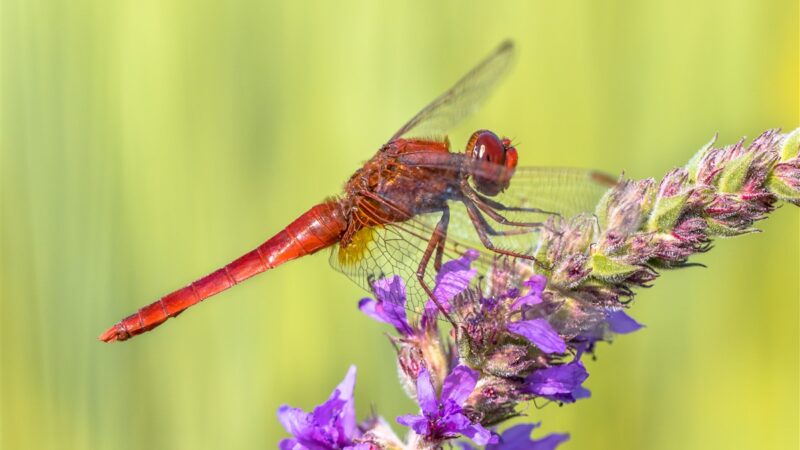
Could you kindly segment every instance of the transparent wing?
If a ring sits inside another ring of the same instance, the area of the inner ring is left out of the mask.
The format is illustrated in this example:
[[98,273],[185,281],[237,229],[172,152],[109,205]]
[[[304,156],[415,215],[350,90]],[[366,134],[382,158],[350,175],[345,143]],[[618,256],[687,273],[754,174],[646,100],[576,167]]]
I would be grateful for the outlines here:
[[594,213],[596,205],[604,193],[616,184],[616,179],[608,174],[589,169],[552,167],[524,167],[515,169],[509,188],[491,199],[508,206],[527,208],[537,208],[566,217],[570,217],[582,213]]
[[[415,275],[436,227],[442,217],[441,213],[411,215],[409,220],[399,223],[362,229],[347,247],[334,246],[330,259],[332,266],[349,277],[365,290],[371,291],[372,282],[386,276],[400,275],[406,283],[408,300],[405,308],[420,313],[428,299]],[[510,210],[497,210],[512,220],[528,222],[545,222],[554,212],[567,217],[582,212],[592,213],[596,204],[609,186],[610,178],[595,171],[569,168],[523,168],[516,171],[510,189],[493,199],[506,205]],[[461,257],[467,249],[477,249],[481,256],[472,264],[480,276],[488,274],[491,266],[501,256],[485,247],[476,230],[476,226],[462,201],[450,201],[450,218],[442,258],[443,262]],[[488,236],[498,248],[530,255],[534,251],[541,229],[501,224],[484,214],[485,221],[498,233]],[[431,258],[424,276],[426,283],[433,289],[435,280],[434,258]],[[384,198],[386,203],[396,209],[403,208]],[[531,207],[548,211],[530,211]]]
[[[426,214],[423,221],[421,216],[402,223],[365,228],[358,232],[352,243],[346,247],[334,246],[330,256],[330,262],[333,267],[347,276],[366,291],[371,292],[373,282],[385,277],[397,275],[403,279],[406,285],[407,301],[405,308],[414,312],[421,313],[428,298],[417,278],[416,273],[432,235],[432,231],[442,214]],[[458,258],[469,248],[453,239],[449,239],[446,244],[443,254],[443,262]],[[424,280],[430,288],[434,287],[436,273],[432,258],[425,272]],[[479,267],[488,267],[490,260],[477,262]]]
[[424,108],[394,134],[390,141],[403,137],[434,137],[443,136],[445,132],[474,112],[487,98],[500,79],[509,71],[513,61],[514,47],[512,41],[505,41],[489,56],[477,65],[452,87]]
[[[495,218],[485,210],[478,208],[485,224],[483,228],[485,237],[497,249],[532,256],[538,243],[542,226],[521,226],[517,224],[505,224],[499,219],[505,219],[511,222],[531,224],[545,224],[554,214],[566,219],[582,213],[593,215],[597,204],[605,193],[613,184],[609,176],[593,170],[570,168],[542,168],[518,168],[509,188],[501,194],[485,199],[493,201]],[[479,226],[468,212],[466,205],[458,200],[449,203],[450,215],[447,237],[461,248],[474,248],[486,256],[483,260],[490,263],[495,253],[487,249],[477,230]],[[415,219],[423,227],[432,230],[436,223],[431,217],[420,216]]]
[[[503,192],[489,199],[512,208],[536,208],[564,216],[571,216],[583,212],[593,212],[597,202],[602,195],[617,182],[615,177],[592,169],[552,167],[523,167],[514,169],[510,177],[510,187]],[[422,150],[401,155],[397,161],[410,168],[446,169],[468,174],[471,177],[505,178],[502,173],[508,169],[491,163],[473,159],[462,153],[447,153]]]
[[[546,223],[554,214],[566,219],[582,213],[592,215],[598,203],[607,190],[613,185],[612,178],[599,172],[588,169],[531,167],[517,169],[508,189],[496,196],[487,198],[495,204],[494,212],[503,218],[513,222],[532,223]],[[497,248],[530,255],[535,251],[542,228],[528,228],[515,225],[505,225],[482,210],[486,222],[497,234],[488,236]],[[455,239],[468,243],[478,242],[474,224],[466,213],[463,205],[455,204],[451,207],[452,215],[450,235]]]

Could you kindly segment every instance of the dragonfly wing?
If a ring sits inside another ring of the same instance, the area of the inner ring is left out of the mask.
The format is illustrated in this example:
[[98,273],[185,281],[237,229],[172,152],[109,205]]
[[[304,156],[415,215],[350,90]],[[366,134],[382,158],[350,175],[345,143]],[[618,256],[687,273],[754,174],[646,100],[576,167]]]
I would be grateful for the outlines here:
[[440,136],[478,109],[487,98],[497,84],[509,70],[513,62],[514,48],[512,41],[505,41],[490,55],[471,70],[453,86],[424,108],[394,134],[390,141],[403,137],[422,137],[426,138]]
[[[508,189],[497,195],[488,199],[508,208],[495,207],[493,211],[509,221],[528,223],[547,223],[550,218],[555,215],[568,218],[581,214],[594,215],[597,204],[610,187],[611,177],[592,170],[569,168],[522,168],[517,170]],[[486,222],[496,232],[494,236],[488,236],[496,247],[531,256],[537,248],[542,227],[525,227],[503,224],[495,218],[483,211]],[[465,213],[460,213],[464,206],[450,208],[455,213],[451,223],[460,224],[452,227],[451,234],[454,239],[467,242],[474,242],[475,228]],[[459,213],[465,218],[459,219]]]
[[605,192],[616,184],[616,179],[609,175],[595,170],[575,168],[545,167],[525,167],[516,169],[508,189],[491,199],[508,206],[527,208],[536,208],[566,217],[571,217],[580,213],[586,213],[593,214],[597,204]]
[[[364,228],[358,232],[347,246],[334,246],[330,258],[330,264],[364,289],[371,292],[373,283],[382,278],[398,274],[405,281],[407,297],[406,310],[421,313],[429,298],[417,279],[417,272],[429,243],[442,216],[441,212],[405,215],[411,218],[402,222]],[[552,168],[525,168],[518,170],[510,188],[492,199],[512,208],[541,208],[566,216],[582,212],[591,212],[607,188],[609,179],[592,170]],[[479,256],[472,264],[480,277],[487,275],[499,256],[485,247],[463,202],[452,200],[449,204],[450,217],[442,258],[443,262],[459,258],[469,249],[478,250]],[[488,235],[497,248],[532,255],[537,244],[541,228],[530,228],[500,224],[484,214],[487,222],[498,234]],[[512,220],[530,222],[543,222],[553,214],[538,212],[509,210],[500,212]],[[434,288],[436,273],[433,256],[427,265],[423,278],[428,286]],[[394,204],[390,200],[382,197],[381,201],[398,211],[403,211],[402,206]],[[521,262],[529,267],[533,263]]]
[[480,176],[506,178],[502,175],[503,171],[512,170],[509,188],[490,199],[510,207],[536,208],[567,217],[584,212],[593,213],[596,205],[602,195],[617,183],[616,177],[591,169],[552,167],[527,167],[508,169],[489,162],[475,160],[464,154],[427,151],[417,151],[404,154],[398,158],[399,162],[410,168],[449,169],[466,171],[471,177]]
[[[407,310],[418,313],[422,312],[428,297],[417,278],[417,271],[434,231],[435,225],[441,217],[441,213],[430,213],[413,218],[405,222],[364,228],[358,232],[350,244],[344,247],[338,245],[333,247],[330,257],[331,265],[368,292],[372,292],[374,282],[383,278],[395,275],[399,276],[405,281],[407,300],[404,306]],[[459,258],[471,247],[453,239],[447,239],[443,254],[443,262]],[[425,271],[424,280],[431,289],[435,286],[436,272],[432,258]],[[484,273],[492,262],[482,254],[472,266],[480,269],[478,273]]]
[[[482,209],[481,214],[488,226],[482,228],[486,236],[497,248],[531,256],[537,245],[542,227],[524,227],[502,223],[500,219],[531,224],[545,222],[554,215],[569,218],[581,213],[592,215],[605,192],[616,184],[615,179],[609,175],[594,170],[574,168],[541,167],[517,168],[508,189],[494,197],[484,197],[492,206],[495,217]],[[489,254],[476,230],[476,225],[461,201],[450,202],[450,224],[448,228],[448,239],[470,248]],[[435,168],[453,167],[463,155],[427,153],[418,153],[419,159],[409,158],[403,159],[403,163],[411,166]],[[484,171],[496,174],[498,169],[496,165],[470,161],[470,172],[477,175]],[[423,224],[431,229],[434,224]]]

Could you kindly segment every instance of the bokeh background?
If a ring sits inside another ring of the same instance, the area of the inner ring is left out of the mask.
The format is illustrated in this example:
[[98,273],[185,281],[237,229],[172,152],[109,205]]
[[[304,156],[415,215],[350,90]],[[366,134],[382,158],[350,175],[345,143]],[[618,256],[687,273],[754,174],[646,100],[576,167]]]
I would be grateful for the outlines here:
[[[357,408],[362,419],[373,406],[389,419],[415,409],[397,385],[392,350],[381,326],[363,317],[354,306],[364,292],[329,267],[325,254],[294,262],[214,298],[153,333],[124,344],[102,345],[95,336],[124,315],[253,248],[313,203],[330,194],[406,120],[506,37],[515,39],[519,53],[515,70],[481,112],[452,134],[457,147],[475,127],[492,128],[517,139],[522,164],[593,167],[634,177],[658,176],[683,163],[717,131],[723,144],[775,127],[800,127],[797,1],[518,1],[477,3],[460,1],[360,2],[2,0],[1,38],[2,255],[0,273],[0,446],[4,449],[266,449],[285,436],[274,415],[283,402],[308,409],[325,399],[351,363],[358,365]],[[764,233],[718,242],[713,251],[695,259],[709,266],[668,273],[640,295],[631,313],[648,328],[599,348],[599,360],[589,363],[592,398],[570,406],[527,410],[546,430],[572,432],[567,449],[798,449],[799,397],[800,211],[784,206],[761,224]]]

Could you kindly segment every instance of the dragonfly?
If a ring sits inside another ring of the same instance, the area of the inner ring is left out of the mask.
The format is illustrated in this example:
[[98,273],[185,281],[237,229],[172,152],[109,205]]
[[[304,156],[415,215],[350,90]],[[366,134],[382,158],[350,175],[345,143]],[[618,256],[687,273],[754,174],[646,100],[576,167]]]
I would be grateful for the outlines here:
[[429,298],[434,301],[445,318],[456,326],[457,322],[438,301],[431,288],[444,259],[454,259],[468,249],[478,249],[478,264],[488,264],[500,257],[536,262],[534,244],[547,218],[554,215],[567,216],[591,210],[605,191],[615,183],[615,179],[598,171],[572,168],[517,167],[519,153],[510,140],[489,130],[474,131],[462,152],[451,151],[447,132],[476,111],[511,68],[515,51],[512,41],[505,41],[450,88],[421,110],[403,126],[367,161],[347,181],[341,194],[315,205],[259,246],[219,269],[143,307],[106,330],[98,339],[106,342],[123,341],[152,330],[191,307],[254,276],[293,260],[331,248],[330,264],[370,292],[376,279],[389,275],[400,275],[407,283],[406,309],[422,311]]

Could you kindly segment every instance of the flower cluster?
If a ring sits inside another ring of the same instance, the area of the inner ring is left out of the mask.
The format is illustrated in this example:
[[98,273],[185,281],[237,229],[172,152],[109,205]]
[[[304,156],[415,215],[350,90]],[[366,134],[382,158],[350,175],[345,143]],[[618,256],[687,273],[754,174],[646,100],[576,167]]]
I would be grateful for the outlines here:
[[520,415],[519,404],[536,399],[567,404],[590,395],[583,383],[589,376],[581,357],[594,351],[596,343],[643,327],[624,312],[638,287],[647,286],[658,277],[658,270],[687,266],[690,255],[708,250],[712,238],[733,236],[754,231],[752,225],[772,211],[779,200],[800,206],[800,130],[784,135],[769,130],[746,147],[743,142],[715,149],[713,141],[702,148],[686,167],[671,171],[658,183],[653,179],[621,181],[607,192],[592,214],[551,218],[536,241],[536,267],[523,260],[498,259],[484,276],[488,283],[475,283],[477,272],[472,266],[478,252],[468,251],[462,257],[444,264],[437,275],[434,295],[449,315],[459,318],[457,326],[448,333],[439,329],[439,310],[430,299],[420,314],[409,316],[405,280],[395,275],[374,282],[374,298],[362,299],[358,306],[367,316],[393,326],[398,335],[391,338],[396,350],[401,384],[419,404],[419,413],[400,416],[395,422],[408,428],[406,440],[399,439],[387,421],[375,416],[357,425],[352,400],[354,368],[326,402],[310,413],[283,406],[278,415],[292,438],[282,441],[281,449],[435,449],[456,438],[465,450],[477,445],[494,450],[551,450],[568,439],[568,435],[552,434],[535,440],[530,436],[537,424],[514,425],[498,435],[495,426]]

